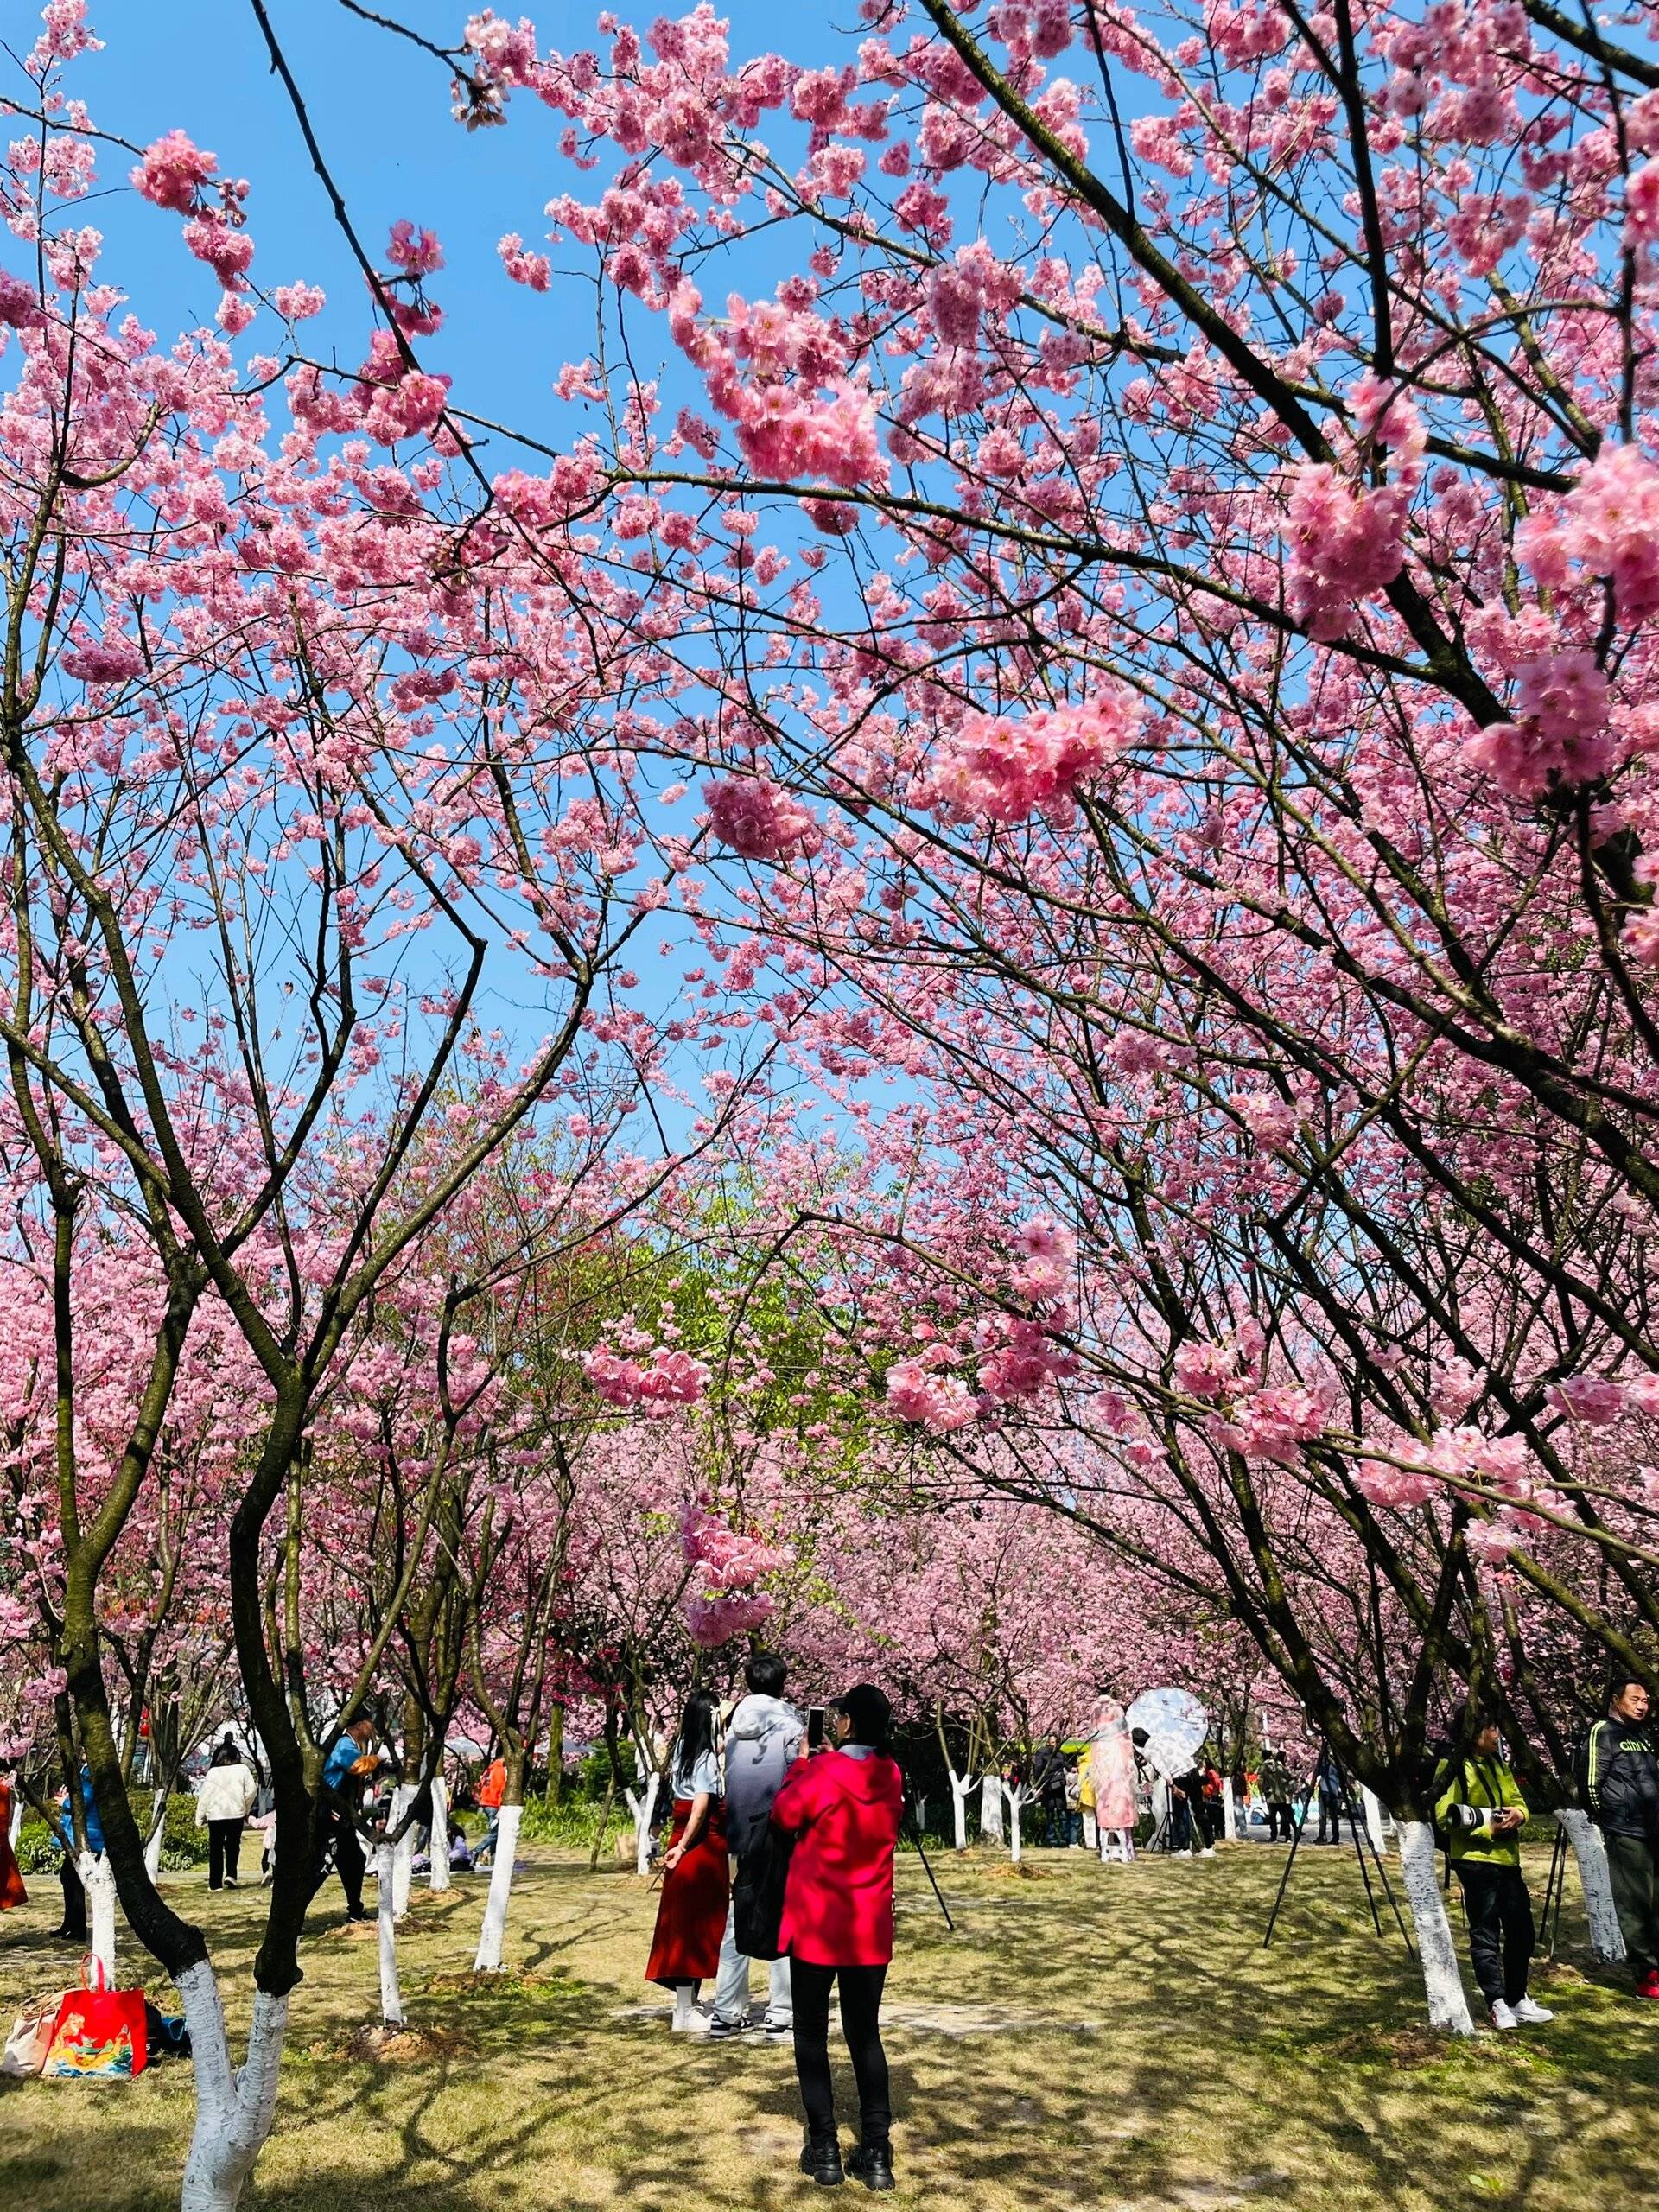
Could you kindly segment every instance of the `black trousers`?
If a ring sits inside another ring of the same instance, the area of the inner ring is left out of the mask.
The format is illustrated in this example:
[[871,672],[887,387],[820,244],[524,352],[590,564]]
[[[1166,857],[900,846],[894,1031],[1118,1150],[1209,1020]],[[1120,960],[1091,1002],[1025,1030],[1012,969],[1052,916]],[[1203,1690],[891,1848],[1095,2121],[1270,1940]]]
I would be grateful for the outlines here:
[[810,2138],[820,2141],[835,2136],[836,2126],[828,2046],[829,2009],[831,1987],[838,1980],[842,2024],[860,2095],[861,2139],[867,2145],[887,2141],[891,2125],[889,2073],[880,2033],[879,2015],[887,1967],[823,1967],[792,1958],[793,2040],[798,2081]]
[[364,1916],[362,1889],[366,1862],[351,1817],[343,1812],[333,1812],[318,1820],[316,1836],[316,1851],[313,1866],[312,1893],[314,1897],[327,1878],[326,1855],[331,1841],[334,1848],[334,1871],[339,1874],[349,1915],[353,1918]]
[[1268,1808],[1269,1821],[1269,1841],[1291,1840],[1294,1834],[1292,1807],[1288,1801],[1268,1801]]
[[1317,1843],[1340,1844],[1342,1839],[1342,1800],[1321,1792],[1318,1797],[1319,1821]]
[[1536,1940],[1529,1891],[1518,1868],[1462,1864],[1455,1866],[1464,1892],[1472,1967],[1483,1996],[1489,2005],[1501,1999],[1513,2005],[1526,1996],[1529,1967]]
[[219,1890],[226,1878],[234,1882],[238,1876],[240,1845],[244,1825],[242,1819],[210,1821],[207,1823],[209,1846],[209,1888]]
[[1659,1969],[1659,1856],[1653,1843],[1641,1836],[1606,1834],[1605,1839],[1613,1898],[1631,1971],[1639,1981]]
[[85,1889],[69,1853],[65,1853],[60,1858],[59,1876],[63,1893],[64,1906],[61,1932],[67,1936],[83,1942],[88,1939],[87,1908]]

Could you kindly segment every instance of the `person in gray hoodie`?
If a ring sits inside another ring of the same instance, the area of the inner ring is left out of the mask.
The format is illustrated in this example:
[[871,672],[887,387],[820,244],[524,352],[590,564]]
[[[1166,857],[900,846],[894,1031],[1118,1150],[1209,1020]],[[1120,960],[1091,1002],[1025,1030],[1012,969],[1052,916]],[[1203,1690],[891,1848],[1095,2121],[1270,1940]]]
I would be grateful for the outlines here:
[[734,1862],[734,1897],[721,1949],[709,2039],[735,2038],[762,2024],[768,2038],[782,2042],[791,2037],[793,2019],[788,1958],[770,1957],[767,2000],[763,2023],[756,2023],[750,2012],[750,1956],[739,1948],[738,1929],[741,1907],[775,1886],[781,1905],[781,1868],[771,1864],[781,1847],[769,1823],[772,1804],[801,1748],[805,1729],[801,1714],[781,1697],[786,1680],[786,1663],[775,1654],[756,1653],[744,1665],[747,1694],[734,1707],[728,1725],[725,1745],[727,1835]]

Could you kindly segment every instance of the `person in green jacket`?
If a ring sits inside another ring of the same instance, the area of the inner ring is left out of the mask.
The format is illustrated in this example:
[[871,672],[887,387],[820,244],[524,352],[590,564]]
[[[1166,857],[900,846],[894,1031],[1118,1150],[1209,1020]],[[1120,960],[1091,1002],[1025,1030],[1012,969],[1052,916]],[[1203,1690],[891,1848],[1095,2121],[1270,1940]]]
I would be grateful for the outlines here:
[[1450,1751],[1437,1765],[1433,1780],[1435,1826],[1446,1837],[1449,1857],[1463,1891],[1473,1969],[1495,2028],[1506,2031],[1549,2022],[1554,2014],[1529,1997],[1527,1978],[1536,1937],[1530,1897],[1520,1865],[1519,1834],[1529,1815],[1514,1774],[1503,1758],[1498,1726],[1489,1717],[1481,1716],[1469,1751]]

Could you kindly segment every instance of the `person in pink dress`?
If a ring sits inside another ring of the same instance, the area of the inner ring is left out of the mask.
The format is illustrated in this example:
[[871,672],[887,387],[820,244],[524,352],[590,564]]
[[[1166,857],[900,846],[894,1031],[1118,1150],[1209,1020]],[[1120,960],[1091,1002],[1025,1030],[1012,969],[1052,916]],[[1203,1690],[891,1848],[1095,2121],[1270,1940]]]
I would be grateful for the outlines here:
[[1126,1863],[1135,1857],[1135,1830],[1137,1818],[1135,1750],[1123,1707],[1116,1698],[1103,1695],[1096,1710],[1090,1755],[1100,1853],[1103,1862],[1115,1859]]

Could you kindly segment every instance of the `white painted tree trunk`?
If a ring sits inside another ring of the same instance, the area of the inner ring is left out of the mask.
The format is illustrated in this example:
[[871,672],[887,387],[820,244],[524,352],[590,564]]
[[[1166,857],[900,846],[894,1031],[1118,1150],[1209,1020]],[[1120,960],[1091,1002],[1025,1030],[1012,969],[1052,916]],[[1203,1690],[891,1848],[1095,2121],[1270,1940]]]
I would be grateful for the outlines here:
[[144,1855],[146,1870],[152,1883],[159,1882],[160,1864],[164,1839],[166,1793],[159,1789],[152,1792],[151,1830],[147,1839]]
[[14,1793],[10,1821],[9,1840],[15,1849],[22,1827],[25,1809],[25,1802],[21,1790]]
[[204,1961],[184,1969],[176,1982],[191,2037],[197,2117],[183,2176],[180,2212],[233,2212],[272,2125],[288,2013],[288,1999],[257,1991],[245,2062],[239,2070],[232,2063],[221,2001],[212,1967]]
[[1439,1882],[1437,1853],[1433,1828],[1423,1821],[1396,1819],[1403,1885],[1410,1910],[1423,1974],[1431,2028],[1442,2032],[1471,2037],[1475,2029],[1463,1986],[1450,1924]]
[[505,1804],[499,1808],[499,1824],[485,1913],[474,1970],[480,1973],[492,1973],[502,1970],[505,1937],[517,1841],[524,1808],[519,1804]]
[[1375,1850],[1380,1857],[1385,1849],[1385,1834],[1383,1810],[1380,1800],[1370,1789],[1362,1787],[1361,1794],[1365,1826]]
[[959,1775],[952,1769],[947,1769],[953,1802],[954,1847],[958,1853],[964,1853],[968,1848],[966,1818],[967,1801],[973,1787],[972,1775]]
[[647,1777],[643,1796],[625,1788],[624,1795],[634,1823],[636,1875],[643,1880],[649,1872],[651,1826],[661,1783],[661,1775],[654,1769]]
[[447,1786],[441,1775],[435,1773],[431,1784],[432,1818],[429,1849],[429,1882],[430,1890],[435,1892],[448,1891],[451,1886],[448,1827],[448,1801]]
[[90,1911],[90,1948],[103,1964],[110,1988],[116,1986],[116,1940],[115,1922],[117,1894],[112,1870],[106,1856],[83,1853],[78,1861],[79,1872],[88,1898]]
[[1579,1870],[1593,1956],[1603,1965],[1623,1962],[1626,1955],[1612,1893],[1605,1846],[1600,1832],[1582,1808],[1560,1808],[1555,1815],[1573,1848]]
[[982,1779],[981,1802],[981,1839],[1001,1844],[1006,1840],[1002,1810],[1003,1788],[1000,1777],[988,1771]]
[[382,2019],[387,2028],[399,2028],[405,2024],[397,1970],[396,1942],[396,1847],[384,1840],[377,1847],[376,1865],[378,1895],[377,1920]]
[[[391,1886],[394,1919],[400,1920],[407,1915],[412,1883],[415,1847],[414,1825],[412,1821],[391,1848]],[[409,1785],[400,1785],[392,1791],[390,1811],[390,1823],[394,1829],[417,1793]]]
[[1224,1840],[1232,1841],[1237,1839],[1236,1812],[1233,1785],[1230,1777],[1225,1777],[1223,1783]]
[[1016,1787],[1004,1789],[1008,1815],[1008,1836],[1013,1864],[1020,1864],[1022,1856],[1021,1836],[1021,1815],[1025,1796],[1024,1789]]

